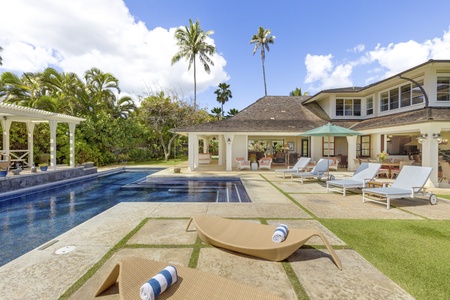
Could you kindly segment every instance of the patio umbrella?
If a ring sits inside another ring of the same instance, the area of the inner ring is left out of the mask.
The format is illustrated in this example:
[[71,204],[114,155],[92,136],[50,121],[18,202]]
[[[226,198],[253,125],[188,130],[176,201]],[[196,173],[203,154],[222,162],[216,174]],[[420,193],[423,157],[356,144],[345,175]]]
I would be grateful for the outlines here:
[[[328,137],[328,143],[330,142],[330,138],[338,136],[339,137],[349,136],[356,135],[360,135],[361,133],[356,131],[339,126],[328,123],[328,124],[312,129],[301,134],[301,136],[315,136]],[[330,152],[328,148],[328,165],[329,163]],[[329,175],[329,170],[327,172]]]

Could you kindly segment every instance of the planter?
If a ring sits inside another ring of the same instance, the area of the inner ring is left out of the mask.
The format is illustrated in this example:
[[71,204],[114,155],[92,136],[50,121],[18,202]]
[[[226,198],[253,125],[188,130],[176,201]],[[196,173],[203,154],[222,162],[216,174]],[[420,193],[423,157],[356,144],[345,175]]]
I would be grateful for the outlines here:
[[174,173],[180,173],[181,172],[181,168],[174,168]]
[[44,172],[48,170],[48,166],[40,166],[40,168],[39,166],[40,170]]
[[22,170],[23,169],[15,169],[11,171],[13,172],[12,173],[15,175],[19,175]]
[[0,177],[6,177],[8,172],[9,171],[3,170],[1,171],[0,172]]
[[254,171],[258,170],[258,163],[254,162],[252,162],[251,165],[252,170]]

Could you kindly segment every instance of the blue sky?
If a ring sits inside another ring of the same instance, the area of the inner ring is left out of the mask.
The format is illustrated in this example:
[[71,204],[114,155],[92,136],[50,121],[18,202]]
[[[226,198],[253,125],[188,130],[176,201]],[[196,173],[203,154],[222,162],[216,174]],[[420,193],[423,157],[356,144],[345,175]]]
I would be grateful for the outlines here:
[[188,72],[185,61],[170,67],[170,59],[176,51],[173,33],[177,27],[187,25],[189,19],[199,20],[203,30],[214,30],[211,40],[219,53],[213,57],[215,64],[210,75],[198,70],[198,103],[209,110],[219,106],[214,91],[220,82],[227,82],[234,96],[224,107],[226,111],[232,108],[243,109],[264,95],[260,52],[252,56],[253,45],[249,45],[250,37],[256,33],[259,26],[270,29],[276,38],[274,44],[266,55],[266,76],[269,95],[287,95],[297,87],[312,95],[326,88],[367,85],[431,59],[450,59],[450,1],[442,0],[420,1],[416,0],[342,1],[237,1],[233,0],[217,2],[208,1],[102,0],[76,0],[72,1],[48,0],[33,1],[21,0],[0,0],[3,15],[0,19],[0,45],[5,49],[1,54],[3,62],[0,72],[11,71],[16,73],[41,71],[50,65],[64,71],[82,74],[91,67],[97,67],[118,77],[123,92],[132,95],[140,95],[161,90],[170,90],[187,99],[192,99],[193,87],[192,72]]

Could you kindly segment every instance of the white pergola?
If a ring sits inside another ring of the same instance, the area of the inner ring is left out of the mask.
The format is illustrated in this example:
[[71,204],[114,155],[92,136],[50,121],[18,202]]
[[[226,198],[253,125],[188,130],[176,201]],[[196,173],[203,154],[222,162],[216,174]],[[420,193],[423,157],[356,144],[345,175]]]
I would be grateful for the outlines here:
[[[69,125],[70,153],[70,167],[75,167],[75,126],[85,119],[57,113],[9,104],[7,104],[0,102],[0,118],[3,134],[3,146],[2,151],[8,155],[10,155],[13,161],[20,161],[26,166],[32,166],[34,161],[33,148],[34,139],[33,138],[33,132],[36,124],[47,122],[50,126],[50,147],[49,151],[50,155],[50,169],[55,170],[56,168],[56,129],[58,123],[66,123]],[[27,128],[27,133],[28,145],[27,150],[10,149],[10,127],[13,122],[18,122],[25,123]]]

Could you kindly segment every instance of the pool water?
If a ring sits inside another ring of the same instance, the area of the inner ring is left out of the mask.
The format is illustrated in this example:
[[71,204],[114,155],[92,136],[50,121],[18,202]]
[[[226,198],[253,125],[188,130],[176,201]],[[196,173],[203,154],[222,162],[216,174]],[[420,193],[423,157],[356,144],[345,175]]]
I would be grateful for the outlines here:
[[0,199],[0,266],[43,244],[100,213],[121,202],[246,202],[250,202],[239,178],[216,178],[208,180],[198,178],[184,179],[161,178],[147,181],[145,177],[161,169],[143,169],[126,171],[106,176],[100,176],[85,180],[80,180],[48,189],[20,195],[14,198]]

